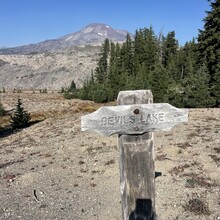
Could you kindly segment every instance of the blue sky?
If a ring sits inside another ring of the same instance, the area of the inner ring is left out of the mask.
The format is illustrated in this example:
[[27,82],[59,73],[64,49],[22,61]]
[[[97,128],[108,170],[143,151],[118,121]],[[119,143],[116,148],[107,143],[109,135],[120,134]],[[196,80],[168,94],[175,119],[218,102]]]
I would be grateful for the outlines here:
[[49,39],[53,39],[76,31],[91,23],[105,23],[116,29],[125,29],[132,33],[137,29],[152,26],[156,34],[162,31],[166,35],[168,31],[175,31],[176,37],[182,46],[187,41],[191,40],[198,35],[198,29],[203,29],[203,19],[206,15],[205,11],[210,10],[209,4],[207,0],[107,0],[109,1],[101,0],[0,0],[0,47],[5,46],[10,47],[40,42]]

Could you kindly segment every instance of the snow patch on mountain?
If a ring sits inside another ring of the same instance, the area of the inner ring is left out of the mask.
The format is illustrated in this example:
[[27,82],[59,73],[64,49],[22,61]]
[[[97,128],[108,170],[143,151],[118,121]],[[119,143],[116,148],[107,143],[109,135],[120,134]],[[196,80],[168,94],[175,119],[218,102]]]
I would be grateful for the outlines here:
[[[56,39],[46,40],[42,42],[35,44],[26,45],[18,47],[12,48],[0,49],[0,54],[21,54],[40,52],[55,51],[64,49],[69,48],[75,46],[85,47],[86,45],[97,46],[101,46],[105,39],[108,38],[110,41],[122,43],[126,40],[126,36],[128,33],[128,31],[122,30],[117,30],[108,25],[100,23],[93,23],[89,25],[76,32],[60,37]],[[133,36],[129,33],[131,37]]]
[[74,37],[72,36],[71,36],[66,39],[64,40],[67,41],[68,41],[72,39]]

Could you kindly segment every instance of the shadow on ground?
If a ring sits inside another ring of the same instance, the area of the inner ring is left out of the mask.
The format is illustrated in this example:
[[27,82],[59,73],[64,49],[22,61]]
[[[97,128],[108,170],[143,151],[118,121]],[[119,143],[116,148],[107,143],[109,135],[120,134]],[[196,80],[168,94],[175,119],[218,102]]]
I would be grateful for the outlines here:
[[44,121],[44,119],[42,120],[37,120],[30,122],[28,126],[23,128],[17,129],[13,128],[10,126],[9,126],[2,128],[0,126],[0,138],[4,138],[16,133],[20,132],[21,130],[22,132],[22,129],[29,127],[40,122]]

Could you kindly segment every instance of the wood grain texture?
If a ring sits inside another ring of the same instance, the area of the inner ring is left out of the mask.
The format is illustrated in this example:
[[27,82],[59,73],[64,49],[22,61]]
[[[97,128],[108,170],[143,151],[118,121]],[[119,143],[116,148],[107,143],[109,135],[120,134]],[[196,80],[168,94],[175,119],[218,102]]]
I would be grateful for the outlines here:
[[[169,131],[175,126],[183,122],[188,122],[188,109],[178,109],[167,103],[151,104],[138,104],[136,103],[132,105],[123,105],[106,107],[102,107],[96,111],[91,114],[81,117],[81,127],[82,131],[91,130],[96,132],[100,134],[109,136],[115,134],[142,134],[146,132],[159,131]],[[141,99],[131,96],[136,102]],[[129,99],[128,103],[132,102]]]
[[[120,184],[121,196],[122,210],[123,220],[132,220],[141,219],[152,220],[156,219],[155,206],[155,187],[154,178],[155,174],[154,161],[154,148],[153,133],[149,131],[148,133],[132,135],[119,135],[120,163]],[[151,91],[147,90],[143,90],[139,91],[130,91],[120,92],[117,100],[119,105],[133,104],[152,103],[153,99]]]
[[136,220],[140,219],[147,220],[156,220],[155,203],[155,179],[154,156],[154,146],[153,131],[168,131],[180,123],[188,121],[188,110],[176,108],[167,103],[163,103],[153,104],[153,97],[150,90],[137,90],[135,91],[123,91],[119,93],[117,101],[118,106],[103,107],[91,114],[81,117],[81,127],[82,131],[91,130],[103,135],[109,136],[113,134],[119,134],[118,141],[120,152],[120,185],[123,220]]

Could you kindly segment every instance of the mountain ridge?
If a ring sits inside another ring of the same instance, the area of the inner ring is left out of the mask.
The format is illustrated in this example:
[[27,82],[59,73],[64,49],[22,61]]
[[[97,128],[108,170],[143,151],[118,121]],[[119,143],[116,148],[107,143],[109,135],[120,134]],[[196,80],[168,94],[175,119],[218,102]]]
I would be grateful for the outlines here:
[[99,23],[93,23],[88,25],[76,32],[68,34],[58,38],[44,41],[36,44],[31,44],[13,48],[8,48],[0,50],[0,91],[3,87],[8,90],[19,89],[23,90],[28,89],[33,89],[33,90],[46,88],[52,90],[59,90],[63,87],[68,87],[72,79],[76,83],[77,87],[81,87],[86,79],[90,77],[92,72],[96,67],[100,52],[100,46],[104,41],[107,38],[112,41],[121,43],[125,40],[128,32],[124,30],[116,30],[105,24]]
[[97,46],[101,46],[101,45],[107,37],[111,41],[121,43],[125,41],[127,33],[132,36],[132,34],[125,30],[120,30],[114,29],[110,26],[106,24],[100,23],[92,23],[77,31],[69,34],[53,39],[46,40],[35,44],[32,44],[15,47],[7,48],[0,49],[0,54],[21,54],[38,53],[61,50],[70,48],[79,47],[85,47],[86,45]]

